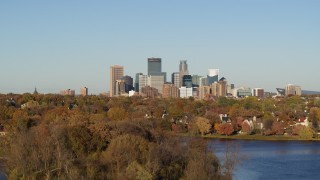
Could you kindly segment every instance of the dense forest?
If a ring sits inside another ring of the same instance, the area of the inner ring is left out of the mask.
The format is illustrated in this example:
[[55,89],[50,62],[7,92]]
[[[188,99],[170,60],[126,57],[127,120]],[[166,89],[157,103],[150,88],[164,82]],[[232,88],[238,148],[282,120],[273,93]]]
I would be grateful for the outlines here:
[[297,136],[306,139],[315,139],[319,129],[320,111],[320,99],[316,97],[301,97],[295,96],[273,99],[259,99],[252,97],[241,99],[229,99],[224,97],[202,101],[192,99],[148,99],[140,97],[125,97],[111,98],[104,96],[65,96],[50,94],[31,94],[27,93],[20,95],[12,94],[0,95],[0,165],[0,169],[11,179],[231,179],[235,164],[239,162],[239,158],[233,150],[227,151],[223,163],[215,156],[214,151],[208,148],[206,140],[199,138],[187,138],[191,136],[204,136],[215,134],[230,136],[242,133],[253,136],[257,134],[266,136],[279,135]]

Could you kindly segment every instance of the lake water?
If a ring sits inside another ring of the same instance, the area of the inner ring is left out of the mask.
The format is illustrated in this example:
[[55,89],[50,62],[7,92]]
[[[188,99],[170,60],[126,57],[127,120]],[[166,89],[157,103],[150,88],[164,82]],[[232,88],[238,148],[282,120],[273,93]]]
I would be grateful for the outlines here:
[[238,147],[238,155],[246,158],[236,168],[234,175],[234,179],[239,180],[246,180],[250,179],[255,180],[268,180],[272,179],[289,180],[307,180],[320,179],[320,142],[287,141],[256,141],[234,140],[223,140],[211,139],[209,144],[211,148],[215,149],[216,154],[221,159],[226,149],[226,145],[229,144],[234,145]]

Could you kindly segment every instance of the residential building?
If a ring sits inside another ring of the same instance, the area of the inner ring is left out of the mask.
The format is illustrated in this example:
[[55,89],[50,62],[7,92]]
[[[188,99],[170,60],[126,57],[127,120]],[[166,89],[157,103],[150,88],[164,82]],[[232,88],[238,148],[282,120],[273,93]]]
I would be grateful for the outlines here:
[[208,95],[210,95],[210,93],[211,87],[209,86],[199,86],[199,99],[206,99],[204,98]]
[[174,85],[175,84],[169,83],[165,83],[163,86],[162,93],[162,97],[165,98],[170,98],[168,97],[177,98],[179,97],[179,88]]
[[83,87],[80,89],[81,95],[82,96],[88,96],[88,88],[87,87]]
[[146,87],[142,87],[141,90],[141,95],[146,97],[153,98],[161,96],[160,94],[159,94],[157,89],[149,86],[144,86]]
[[116,81],[122,79],[120,78],[124,76],[124,68],[123,66],[115,65],[114,66],[110,66],[110,97],[112,97],[116,95]]
[[141,95],[142,92],[142,88],[148,86],[149,84],[148,80],[149,81],[148,75],[144,75],[142,74],[140,75],[139,76],[139,84],[138,88],[139,86],[139,91],[138,91]]
[[67,89],[68,90],[64,90],[60,91],[60,94],[63,95],[75,96],[75,90]]
[[188,98],[193,96],[193,88],[191,87],[192,88],[182,87],[180,89],[179,87],[180,94],[180,98]]
[[259,97],[259,98],[263,98],[265,94],[264,91],[264,89],[260,88],[256,88],[252,89],[252,96]]

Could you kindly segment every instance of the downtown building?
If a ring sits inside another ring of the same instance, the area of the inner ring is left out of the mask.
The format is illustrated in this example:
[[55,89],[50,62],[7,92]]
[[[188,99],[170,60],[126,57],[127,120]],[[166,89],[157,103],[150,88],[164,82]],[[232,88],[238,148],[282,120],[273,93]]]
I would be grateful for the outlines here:
[[119,94],[119,90],[117,90],[116,86],[117,80],[120,80],[124,75],[124,68],[123,66],[115,65],[114,66],[110,66],[110,87],[109,85],[110,89],[110,97],[118,96]]
[[181,60],[179,66],[179,86],[178,86],[179,88],[183,86],[182,83],[183,85],[183,78],[185,75],[189,75],[188,64],[187,65],[187,60]]
[[163,86],[162,93],[162,97],[165,98],[176,98],[180,97],[179,94],[179,88],[174,85],[175,84],[169,83],[165,83]]

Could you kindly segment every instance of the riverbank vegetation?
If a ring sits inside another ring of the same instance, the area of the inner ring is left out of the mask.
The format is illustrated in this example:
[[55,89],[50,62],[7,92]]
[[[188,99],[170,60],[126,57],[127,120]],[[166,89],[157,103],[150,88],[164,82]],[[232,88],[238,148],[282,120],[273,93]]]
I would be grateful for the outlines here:
[[[207,141],[201,138],[187,138],[175,135],[176,133],[172,128],[176,121],[185,120],[192,122],[197,118],[200,124],[202,120],[208,121],[205,115],[206,108],[210,108],[211,102],[207,105],[191,100],[184,100],[144,99],[139,97],[127,98],[110,98],[103,96],[74,97],[55,95],[27,94],[19,95],[9,94],[0,96],[0,123],[1,127],[0,146],[0,166],[9,179],[223,179],[231,179],[234,166],[238,161],[234,152],[227,152],[223,164],[218,160],[213,151],[208,149]],[[189,127],[187,126],[180,130],[188,132]],[[203,131],[203,136],[209,132]],[[194,126],[190,127],[194,133]]]
[[[229,99],[224,97],[202,101],[192,99],[148,99],[140,97],[125,97],[111,98],[104,96],[63,96],[51,94],[25,94],[19,95],[12,94],[0,95],[0,164],[10,179],[69,179],[78,179],[82,178],[97,179],[230,179],[237,158],[225,158],[223,165],[210,150],[209,152],[204,138],[222,138],[262,140],[316,140],[319,129],[320,111],[320,99],[312,96],[306,97],[295,96],[273,99],[259,99],[252,97],[241,99]],[[193,140],[184,136],[206,137]]]

